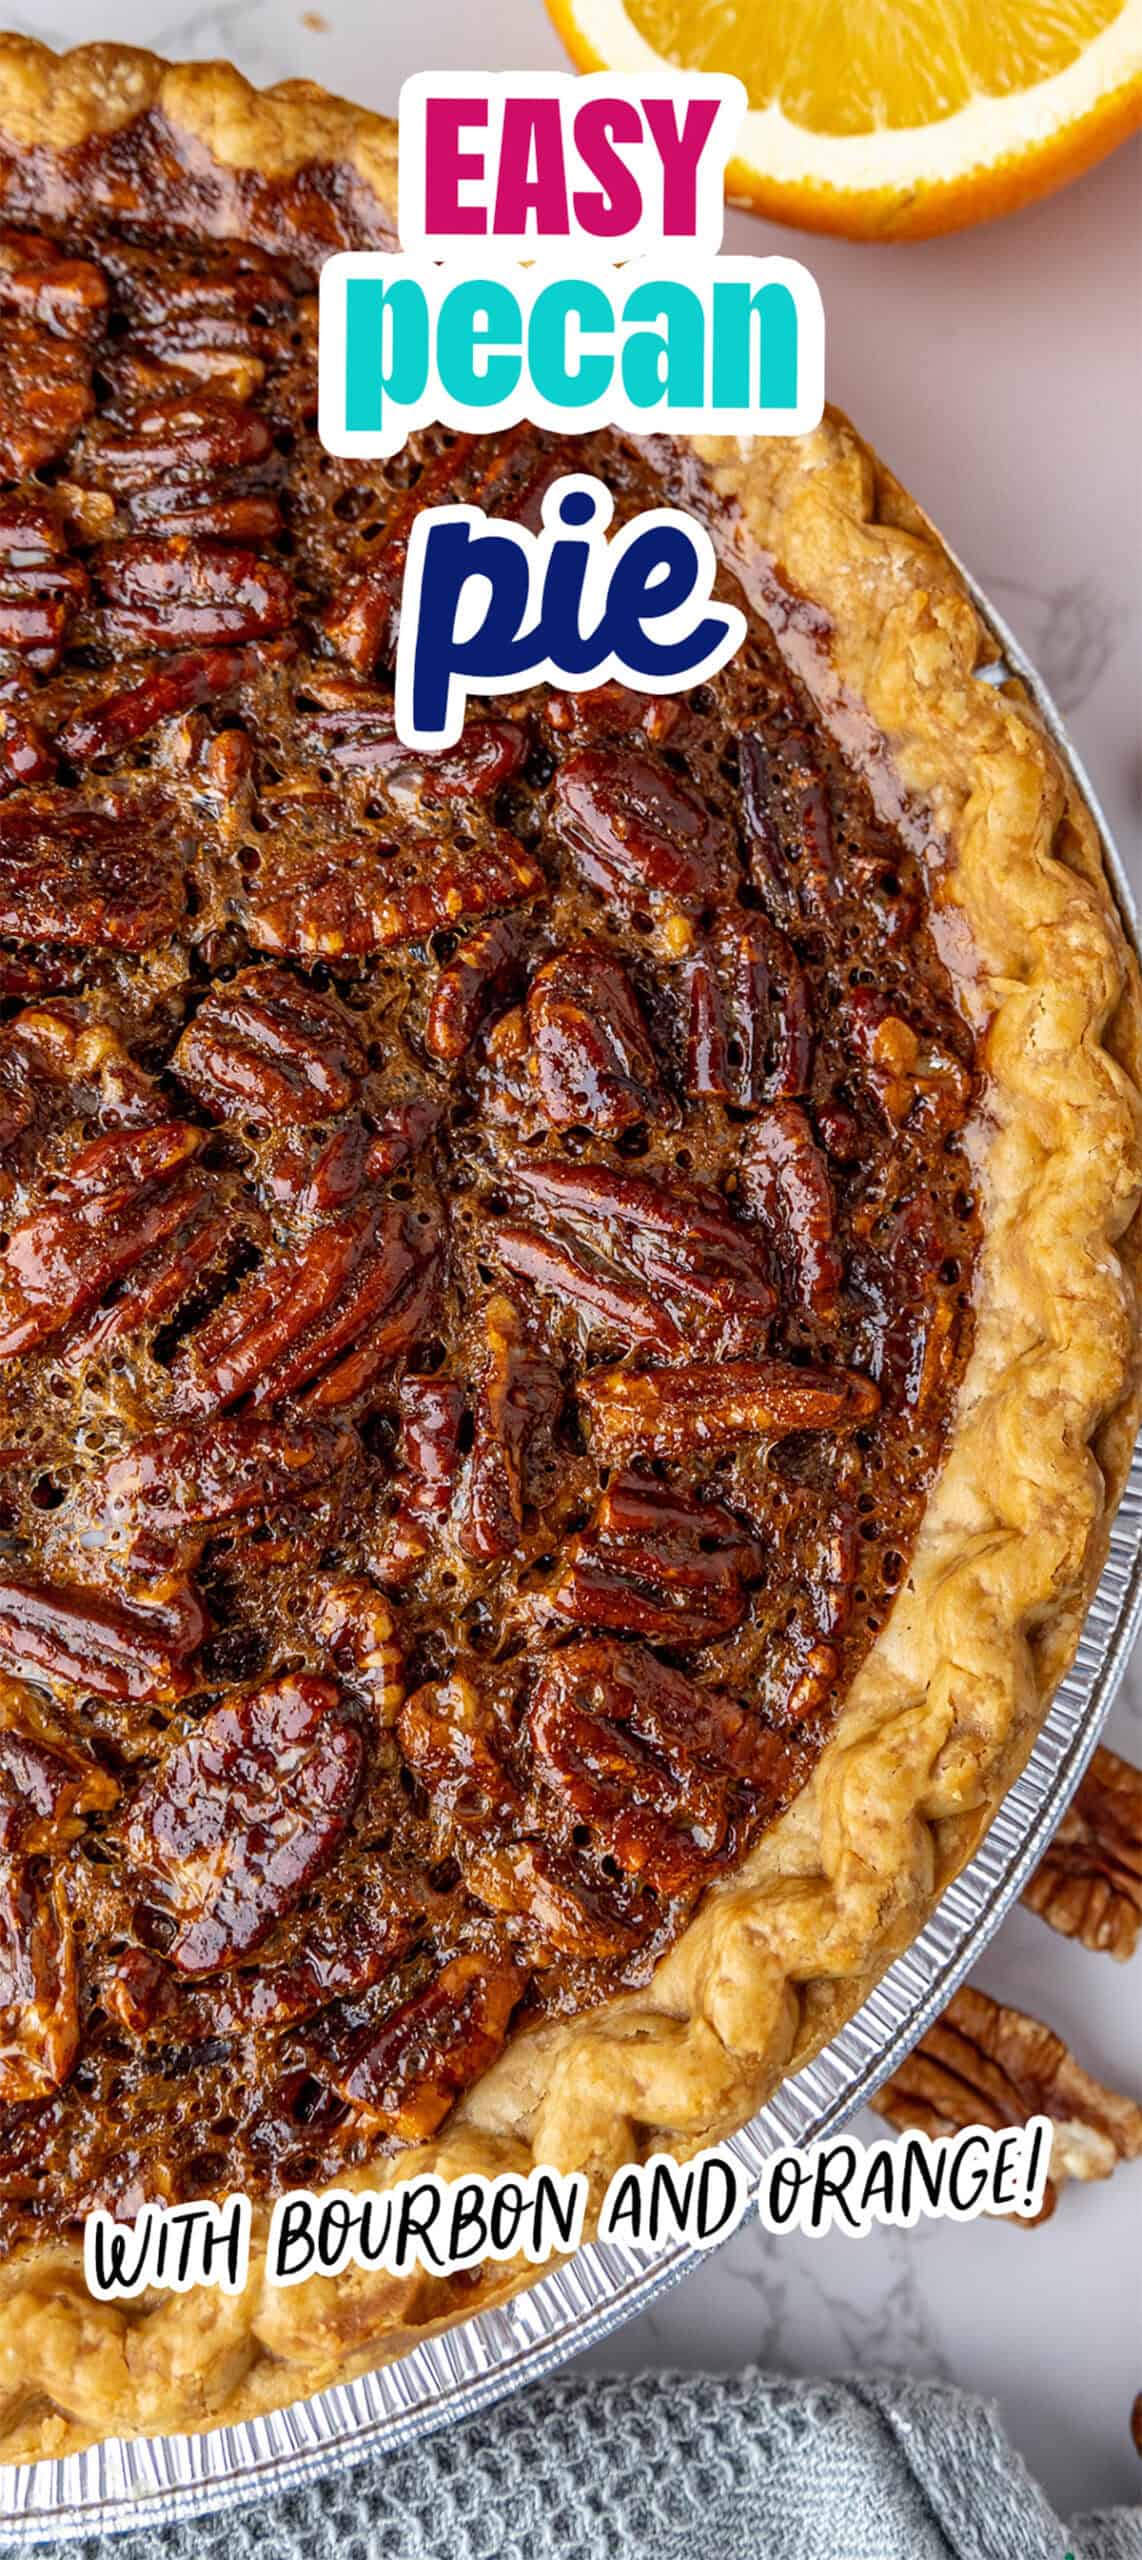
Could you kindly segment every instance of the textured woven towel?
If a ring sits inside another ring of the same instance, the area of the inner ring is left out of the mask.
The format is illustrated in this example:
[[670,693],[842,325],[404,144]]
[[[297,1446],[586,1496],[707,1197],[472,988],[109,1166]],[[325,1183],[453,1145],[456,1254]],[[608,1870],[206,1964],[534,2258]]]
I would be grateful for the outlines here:
[[741,2375],[562,2381],[537,2389],[480,2418],[331,2480],[226,2515],[101,2541],[39,2546],[40,2551],[111,2560],[1067,2560],[1142,2560],[1142,2509],[1059,2522],[1006,2440],[992,2408],[954,2389],[895,2378],[795,2384],[750,2371]]
[[1142,2560],[1142,2509],[1059,2522],[1006,2440],[992,2408],[952,2388],[894,2378],[796,2384],[750,2371],[731,2377],[582,2378],[549,2384],[388,2458],[224,2516],[97,2541],[39,2546],[43,2553],[104,2560],[1067,2560]]

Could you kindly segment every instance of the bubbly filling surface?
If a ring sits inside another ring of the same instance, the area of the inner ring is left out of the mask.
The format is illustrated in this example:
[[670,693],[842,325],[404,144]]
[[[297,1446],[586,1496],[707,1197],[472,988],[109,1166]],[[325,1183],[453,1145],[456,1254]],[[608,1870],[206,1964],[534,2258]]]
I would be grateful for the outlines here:
[[623,516],[664,496],[650,459],[617,440],[423,438],[384,468],[336,462],[316,442],[314,277],[287,255],[113,228],[81,241],[16,227],[0,235],[0,1389],[0,2232],[6,2245],[105,2205],[315,2182],[433,2131],[515,2032],[643,1983],[708,1886],[734,1866],[802,1786],[905,1573],[968,1353],[978,1221],[965,1136],[977,1064],[931,932],[924,868],[828,738],[762,621],[722,677],[672,702],[603,689],[475,705],[459,744],[429,759],[396,738],[390,693],[405,541],[417,507],[459,497],[535,526],[544,489],[566,468],[598,470]]

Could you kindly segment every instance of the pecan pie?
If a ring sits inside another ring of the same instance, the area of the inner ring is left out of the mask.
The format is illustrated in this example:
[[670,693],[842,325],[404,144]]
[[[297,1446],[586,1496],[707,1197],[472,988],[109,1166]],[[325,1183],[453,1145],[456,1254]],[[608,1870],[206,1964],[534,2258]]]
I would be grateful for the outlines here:
[[[3,1555],[0,1559],[0,2408],[7,2456],[250,2414],[360,2369],[521,2280],[518,2267],[459,2282],[367,2278],[215,2293],[96,2305],[81,2280],[83,2214],[247,2190],[259,2213],[286,2187],[552,2162],[593,2178],[658,2143],[684,2152],[735,2126],[834,2030],[968,1854],[1024,1756],[1081,1625],[1135,1424],[1136,992],[1090,822],[1016,688],[989,681],[987,636],[931,528],[841,419],[796,444],[424,435],[384,467],[333,461],[315,436],[315,277],[328,250],[393,238],[392,129],[299,85],[258,97],[234,73],[98,46],[61,60],[12,38],[0,45],[0,1028]],[[541,691],[474,708],[455,747],[429,757],[396,736],[391,683],[407,531],[420,506],[462,498],[526,525],[569,465],[603,475],[620,516],[669,498],[704,516],[750,634],[725,673],[680,699]]]

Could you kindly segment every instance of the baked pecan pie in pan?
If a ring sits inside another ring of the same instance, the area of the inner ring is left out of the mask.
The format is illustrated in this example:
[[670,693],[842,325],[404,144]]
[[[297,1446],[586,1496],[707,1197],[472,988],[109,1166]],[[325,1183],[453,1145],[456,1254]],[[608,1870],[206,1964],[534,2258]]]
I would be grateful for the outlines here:
[[[96,2305],[81,2280],[83,2213],[248,2190],[264,2213],[283,2187],[550,2161],[595,2179],[656,2143],[684,2152],[736,2126],[849,2012],[977,1842],[1073,1649],[1136,1421],[1137,995],[1090,824],[1022,698],[985,680],[986,637],[932,529],[840,418],[796,444],[424,435],[385,467],[335,462],[315,437],[315,283],[324,253],[393,236],[393,131],[298,84],[258,97],[233,72],[96,46],[62,60],[12,38],[0,50],[0,865],[4,1551],[0,1563],[0,2361],[7,2456],[238,2418],[356,2372],[523,2279],[353,2279]],[[418,507],[459,497],[526,524],[567,467],[596,469],[624,516],[667,495],[706,517],[750,637],[728,670],[682,699],[541,692],[475,708],[455,748],[429,758],[396,737],[390,692],[405,542]]]

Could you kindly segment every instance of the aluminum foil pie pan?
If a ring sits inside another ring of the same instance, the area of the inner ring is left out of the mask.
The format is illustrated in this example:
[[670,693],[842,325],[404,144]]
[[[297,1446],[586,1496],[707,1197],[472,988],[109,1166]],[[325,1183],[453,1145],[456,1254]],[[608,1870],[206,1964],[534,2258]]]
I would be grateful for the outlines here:
[[[463,2418],[543,2376],[635,2315],[698,2264],[700,2252],[680,2242],[652,2251],[596,2242],[518,2297],[418,2346],[396,2364],[273,2414],[204,2435],[104,2443],[74,2456],[0,2471],[0,2541],[8,2546],[150,2527],[179,2518],[228,2511],[362,2461]],[[824,2051],[786,2085],[728,2146],[752,2178],[780,2145],[810,2143],[837,2132],[912,2048],[978,1958],[1036,1864],[1086,1766],[1142,1622],[1142,1441],[1111,1534],[1107,1564],[1086,1621],[1072,1670],[1061,1686],[1026,1768],[1001,1805],[975,1859],[947,1890],[930,1922]],[[1050,699],[1002,619],[963,572],[996,645],[987,680],[1022,679],[1099,824],[1106,866],[1136,948],[1140,929],[1129,882],[1085,773]]]

